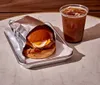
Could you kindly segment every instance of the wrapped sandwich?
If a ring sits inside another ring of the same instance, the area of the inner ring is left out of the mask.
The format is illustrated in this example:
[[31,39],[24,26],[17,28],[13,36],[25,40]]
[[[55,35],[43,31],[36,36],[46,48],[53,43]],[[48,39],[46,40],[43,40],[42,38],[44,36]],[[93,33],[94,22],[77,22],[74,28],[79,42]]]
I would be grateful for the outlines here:
[[29,32],[26,38],[26,44],[23,50],[23,55],[28,58],[39,59],[50,57],[53,53],[54,55],[54,53],[56,49],[55,37],[54,32],[48,25],[39,25],[37,26]]

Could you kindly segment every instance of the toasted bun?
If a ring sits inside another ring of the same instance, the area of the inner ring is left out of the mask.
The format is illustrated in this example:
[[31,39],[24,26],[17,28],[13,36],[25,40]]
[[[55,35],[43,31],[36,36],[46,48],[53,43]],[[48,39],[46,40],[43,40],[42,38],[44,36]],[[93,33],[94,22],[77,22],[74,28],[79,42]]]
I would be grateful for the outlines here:
[[[46,58],[53,54],[55,52],[56,48],[55,41],[54,32],[52,30],[51,31],[47,25],[41,25],[36,27],[27,35],[26,40],[26,46],[24,47],[23,54],[25,56],[28,58],[39,59]],[[37,52],[33,46],[32,48],[30,44],[36,42],[40,41],[38,42],[42,41],[47,40],[50,39],[54,41],[51,41],[49,45],[47,47],[49,48],[41,48],[43,49],[38,48]],[[27,42],[28,40],[28,44]]]
[[51,39],[53,37],[53,33],[48,29],[47,30],[46,26],[39,26],[37,27],[32,31],[28,34],[27,39],[29,42],[34,42],[43,41],[49,39]]
[[[55,44],[53,44],[53,47],[49,49],[43,50],[41,52],[26,54],[28,53],[24,52],[24,55],[29,58],[36,59],[41,59],[46,58],[50,56],[55,52],[56,48]],[[25,50],[24,49],[24,51],[25,51]],[[27,51],[27,50],[26,49],[26,51]]]

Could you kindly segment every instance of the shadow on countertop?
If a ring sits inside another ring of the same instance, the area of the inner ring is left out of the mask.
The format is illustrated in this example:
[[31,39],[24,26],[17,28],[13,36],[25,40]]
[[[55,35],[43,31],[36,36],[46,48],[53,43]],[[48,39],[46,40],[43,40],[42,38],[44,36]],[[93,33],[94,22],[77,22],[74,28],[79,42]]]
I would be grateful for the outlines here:
[[[81,60],[83,56],[84,58],[85,55],[77,51],[75,47],[76,46],[82,43],[83,42],[89,41],[95,39],[100,38],[100,23],[99,23],[94,26],[89,28],[84,31],[83,41],[79,43],[67,43],[69,47],[70,46],[72,49],[73,47],[73,54],[71,58],[66,60],[62,62],[50,64],[47,65],[34,68],[31,69],[33,70],[44,69],[45,68],[57,66],[71,63],[77,62]],[[63,37],[63,33],[62,32],[58,27],[54,27],[59,33],[61,37]]]
[[100,38],[100,23],[96,24],[96,25],[85,30],[83,39],[82,43],[83,42],[95,39]]

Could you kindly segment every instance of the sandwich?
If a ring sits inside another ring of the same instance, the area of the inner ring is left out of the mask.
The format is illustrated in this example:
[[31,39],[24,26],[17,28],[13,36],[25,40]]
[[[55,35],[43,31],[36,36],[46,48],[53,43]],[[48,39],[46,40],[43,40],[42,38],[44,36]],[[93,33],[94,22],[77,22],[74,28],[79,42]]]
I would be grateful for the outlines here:
[[55,36],[53,31],[49,26],[45,25],[39,25],[37,26],[29,32],[26,38],[26,44],[23,50],[23,55],[28,58],[39,59],[50,57],[53,53],[54,55],[54,53],[56,49],[55,40]]

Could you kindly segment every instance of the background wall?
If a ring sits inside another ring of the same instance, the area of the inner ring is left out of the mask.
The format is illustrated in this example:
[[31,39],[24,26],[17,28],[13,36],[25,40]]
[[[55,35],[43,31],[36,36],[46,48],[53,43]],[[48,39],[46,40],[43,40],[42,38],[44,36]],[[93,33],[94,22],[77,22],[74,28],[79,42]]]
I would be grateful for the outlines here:
[[0,19],[4,19],[5,18],[14,16],[27,13],[41,12],[50,11],[59,11],[59,9],[62,5],[69,4],[82,4],[87,6],[88,8],[89,6],[90,11],[89,9],[89,14],[91,15],[100,17],[100,0],[0,0]]

